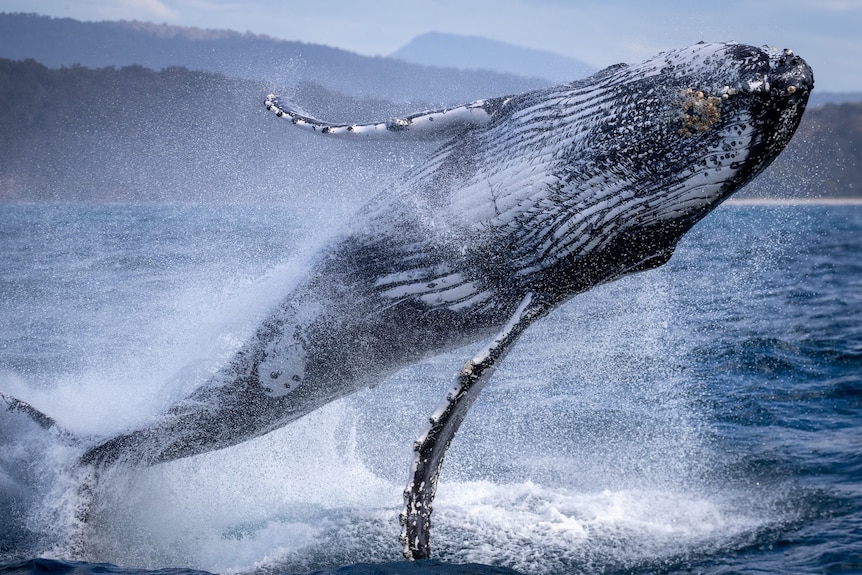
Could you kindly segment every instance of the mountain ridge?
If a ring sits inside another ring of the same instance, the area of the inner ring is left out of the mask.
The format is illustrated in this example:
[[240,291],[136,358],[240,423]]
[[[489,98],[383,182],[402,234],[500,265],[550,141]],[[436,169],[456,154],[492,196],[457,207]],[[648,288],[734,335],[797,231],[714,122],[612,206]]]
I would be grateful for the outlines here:
[[549,81],[487,71],[473,72],[423,66],[383,57],[370,57],[327,46],[278,39],[247,33],[216,31],[126,21],[84,22],[68,18],[55,18],[33,14],[0,13],[0,57],[18,61],[31,58],[51,68],[78,65],[94,68],[116,66],[141,65],[156,70],[177,66],[223,74],[229,77],[264,81],[278,87],[309,81],[339,92],[365,98],[381,98],[396,102],[425,102],[435,105],[458,104],[478,99],[515,93],[547,85]]
[[[90,22],[25,13],[0,13],[0,57],[20,61],[31,58],[51,68],[78,65],[94,68],[140,65],[156,70],[177,66],[223,74],[230,77],[265,81],[274,90],[308,81],[342,93],[364,98],[383,99],[394,102],[421,102],[436,106],[455,105],[479,99],[521,92],[556,83],[552,78],[543,77],[541,65],[531,66],[530,77],[471,67],[482,64],[467,54],[459,69],[443,67],[445,62],[438,60],[430,66],[389,57],[371,57],[328,46],[279,39],[249,32],[168,25],[133,20]],[[830,93],[815,91],[809,105],[862,101],[862,93]],[[580,62],[547,52],[536,51],[482,38],[462,37],[491,48],[508,47],[523,53],[545,55],[552,63],[558,57],[570,62]],[[558,82],[577,79],[578,70],[561,67]],[[445,40],[459,37],[436,33]]]
[[474,36],[468,36],[435,32],[429,32],[415,37],[407,44],[388,56],[421,65],[447,67],[463,70],[488,70],[528,77],[541,77],[553,82],[566,82],[581,78],[599,70],[585,62],[550,52],[521,47],[495,40]]

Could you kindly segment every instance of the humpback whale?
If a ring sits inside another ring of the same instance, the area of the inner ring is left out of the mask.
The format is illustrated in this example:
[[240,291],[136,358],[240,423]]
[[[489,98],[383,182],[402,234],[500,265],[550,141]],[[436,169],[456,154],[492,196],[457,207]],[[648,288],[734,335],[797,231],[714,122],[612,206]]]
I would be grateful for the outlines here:
[[[799,123],[814,82],[811,68],[791,51],[729,43],[704,43],[665,52],[637,65],[615,65],[588,78],[525,93],[487,99],[370,124],[331,124],[307,115],[276,96],[266,97],[265,108],[299,128],[332,138],[440,140],[437,150],[362,208],[350,227],[316,255],[307,277],[275,307],[252,336],[208,382],[144,426],[86,446],[79,463],[95,471],[110,465],[152,465],[233,445],[277,429],[323,405],[379,381],[404,366],[428,356],[470,344],[477,346],[416,444],[401,516],[404,556],[414,559],[429,558],[432,503],[445,452],[474,400],[523,331],[566,300],[597,285],[664,264],[685,232],[769,165],[789,141]],[[54,422],[21,402],[1,395],[9,406],[51,426]]]

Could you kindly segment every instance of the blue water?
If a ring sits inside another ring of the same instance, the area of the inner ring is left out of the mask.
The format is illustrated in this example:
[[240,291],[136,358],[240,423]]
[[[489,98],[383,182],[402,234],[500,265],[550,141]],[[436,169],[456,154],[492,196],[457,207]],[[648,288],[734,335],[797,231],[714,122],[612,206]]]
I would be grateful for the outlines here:
[[[582,294],[529,330],[474,407],[447,456],[432,520],[432,562],[411,565],[400,560],[397,518],[413,440],[472,350],[466,349],[418,364],[369,389],[248,444],[106,480],[86,530],[84,555],[68,541],[70,506],[66,466],[74,450],[32,431],[0,458],[0,573],[192,573],[196,570],[223,573],[862,573],[862,206],[722,206],[685,237],[668,265]],[[0,390],[37,405],[76,436],[108,435],[144,421],[201,383],[224,362],[303,270],[309,254],[338,218],[311,209],[242,207],[0,207]]]

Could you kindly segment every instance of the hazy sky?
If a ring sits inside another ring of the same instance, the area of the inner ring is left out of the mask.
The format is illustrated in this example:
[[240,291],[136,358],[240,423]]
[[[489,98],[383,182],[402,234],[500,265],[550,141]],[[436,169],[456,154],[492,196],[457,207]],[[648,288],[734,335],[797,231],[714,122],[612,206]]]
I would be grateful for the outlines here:
[[29,12],[87,20],[133,19],[178,25],[237,30],[269,35],[278,38],[330,45],[367,55],[389,55],[418,34],[431,31],[481,36],[518,45],[551,51],[586,61],[597,67],[644,59],[661,50],[687,45],[701,40],[714,41],[732,40],[753,44],[792,48],[813,66],[818,89],[826,91],[862,91],[862,0],[620,0],[281,0],[0,0],[0,12]]

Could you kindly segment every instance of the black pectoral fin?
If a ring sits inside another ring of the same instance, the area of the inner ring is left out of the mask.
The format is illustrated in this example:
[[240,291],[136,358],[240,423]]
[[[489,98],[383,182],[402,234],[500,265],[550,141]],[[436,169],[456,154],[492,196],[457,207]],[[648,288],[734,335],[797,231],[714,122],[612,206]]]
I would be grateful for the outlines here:
[[444,401],[430,418],[429,427],[423,435],[418,438],[414,446],[415,456],[407,486],[404,493],[405,505],[400,517],[402,526],[401,541],[405,558],[419,560],[430,558],[430,517],[440,471],[446,451],[473,403],[495,370],[498,362],[503,359],[522,332],[542,313],[545,307],[531,292],[524,298],[513,316],[488,346],[467,362],[460,372],[455,386],[447,395]]

